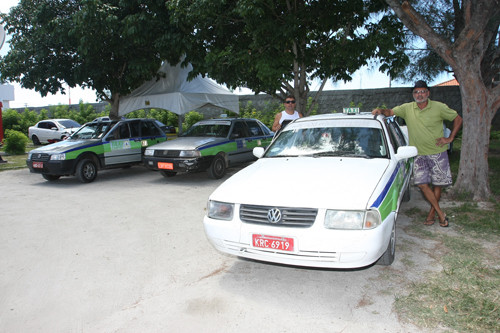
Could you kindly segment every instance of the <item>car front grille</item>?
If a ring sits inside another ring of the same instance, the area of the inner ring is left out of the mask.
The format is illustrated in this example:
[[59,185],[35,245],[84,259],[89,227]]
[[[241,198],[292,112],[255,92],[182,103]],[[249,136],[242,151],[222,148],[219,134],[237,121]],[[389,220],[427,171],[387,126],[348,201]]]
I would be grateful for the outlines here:
[[155,157],[179,157],[180,153],[180,150],[161,150],[155,149],[154,154]]
[[[306,228],[312,226],[317,216],[317,209],[305,208],[276,207],[272,206],[242,205],[240,205],[240,219],[245,223],[260,224],[264,224],[277,226],[298,227]],[[275,219],[269,219],[267,215],[275,217]]]
[[50,155],[46,153],[33,153],[31,156],[31,160],[34,161],[40,161],[44,162],[49,161],[50,157]]

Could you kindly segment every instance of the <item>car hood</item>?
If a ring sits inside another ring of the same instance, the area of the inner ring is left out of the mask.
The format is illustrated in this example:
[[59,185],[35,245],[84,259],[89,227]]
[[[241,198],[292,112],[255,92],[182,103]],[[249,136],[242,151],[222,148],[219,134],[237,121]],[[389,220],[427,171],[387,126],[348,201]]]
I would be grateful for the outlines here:
[[318,158],[303,157],[299,158],[262,158],[234,175],[217,188],[212,194],[210,199],[219,201],[270,206],[283,206],[340,209],[364,209],[373,202],[368,202],[390,163],[389,159],[372,159],[325,157]]
[[86,146],[89,146],[101,143],[101,140],[97,139],[90,139],[86,140],[65,140],[54,143],[41,147],[35,149],[30,152],[34,153],[61,153],[65,152]]
[[210,144],[214,144],[227,141],[227,138],[213,137],[178,137],[178,138],[160,143],[150,147],[154,149],[161,149],[184,150],[188,150],[195,149],[202,146]]

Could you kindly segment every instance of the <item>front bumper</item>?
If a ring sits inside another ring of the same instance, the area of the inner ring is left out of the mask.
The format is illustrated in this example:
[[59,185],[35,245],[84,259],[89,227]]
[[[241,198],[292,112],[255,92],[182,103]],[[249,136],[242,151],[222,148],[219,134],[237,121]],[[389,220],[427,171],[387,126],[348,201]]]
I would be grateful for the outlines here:
[[[319,212],[315,223],[309,228],[302,228],[282,227],[242,223],[237,216],[231,221],[216,220],[205,216],[204,221],[205,232],[210,243],[219,251],[236,256],[262,261],[298,266],[328,268],[356,268],[368,266],[376,262],[386,250],[390,240],[390,236],[394,220],[394,214],[390,215],[379,227],[369,230],[330,230],[323,227],[324,210]],[[292,252],[254,247],[251,239],[254,234],[261,235],[294,238],[294,248]]]
[[[148,168],[154,170],[162,170],[176,172],[193,172],[207,170],[213,160],[213,156],[208,156],[196,158],[161,158],[149,156],[144,156],[144,165]],[[171,170],[161,166],[162,163],[170,164]]]
[[[29,169],[31,173],[54,175],[61,176],[74,174],[76,160],[50,161],[52,160],[46,161],[39,161],[27,160],[26,162]],[[44,163],[42,168],[37,167],[37,168],[33,167],[33,163]]]

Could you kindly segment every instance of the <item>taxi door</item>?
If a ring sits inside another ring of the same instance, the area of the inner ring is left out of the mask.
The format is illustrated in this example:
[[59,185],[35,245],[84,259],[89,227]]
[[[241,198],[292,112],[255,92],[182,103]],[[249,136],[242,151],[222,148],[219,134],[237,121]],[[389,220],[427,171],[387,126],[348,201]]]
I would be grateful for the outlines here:
[[105,165],[112,165],[124,163],[139,162],[141,161],[141,147],[142,149],[141,139],[139,135],[139,122],[126,122],[118,123],[107,136],[105,140],[110,142],[104,154]]

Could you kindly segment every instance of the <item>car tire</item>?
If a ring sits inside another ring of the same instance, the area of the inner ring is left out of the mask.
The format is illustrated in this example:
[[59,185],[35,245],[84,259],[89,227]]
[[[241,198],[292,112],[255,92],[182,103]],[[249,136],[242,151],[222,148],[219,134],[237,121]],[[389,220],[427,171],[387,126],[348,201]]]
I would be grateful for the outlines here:
[[59,179],[61,177],[58,175],[52,175],[46,174],[42,174],[43,178],[47,180],[48,181],[54,181]]
[[36,135],[33,135],[32,138],[33,144],[36,145],[41,145],[41,143],[39,139]]
[[163,175],[161,176],[168,177],[174,177],[177,173],[178,172],[172,171],[168,171],[162,170],[159,172]]
[[209,176],[214,179],[219,179],[223,177],[225,175],[226,171],[226,162],[224,156],[221,154],[217,154],[212,161],[207,171]]
[[89,183],[93,181],[94,181],[97,176],[97,166],[95,162],[93,160],[85,158],[78,162],[76,169],[76,174],[80,182],[85,183]]
[[389,243],[387,249],[377,262],[378,265],[387,266],[391,265],[393,263],[395,256],[396,234],[396,222],[394,222]]
[[408,184],[406,189],[403,195],[402,200],[404,202],[409,202],[411,198],[411,192],[410,194],[411,188],[410,190],[410,185]]

